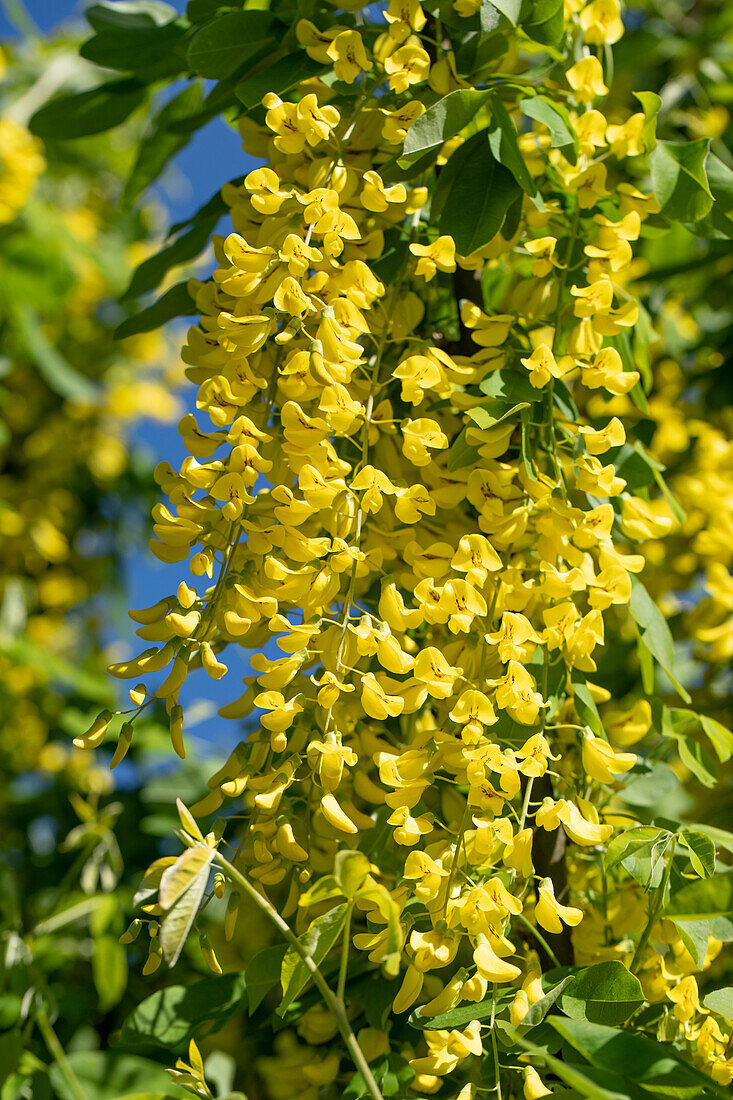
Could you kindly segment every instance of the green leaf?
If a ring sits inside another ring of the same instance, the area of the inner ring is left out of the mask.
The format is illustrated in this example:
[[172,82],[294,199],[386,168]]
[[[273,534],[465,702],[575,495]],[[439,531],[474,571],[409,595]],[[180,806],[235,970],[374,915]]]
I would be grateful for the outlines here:
[[[600,1070],[621,1074],[636,1086],[651,1092],[656,1099],[665,1096],[697,1097],[701,1088],[708,1087],[715,1091],[715,1086],[710,1078],[684,1061],[671,1044],[660,1043],[637,1031],[626,1031],[582,1020],[571,1020],[553,1016],[546,1021],[576,1050]],[[719,1090],[717,1095],[726,1095]]]
[[271,90],[281,95],[303,80],[323,72],[325,67],[311,58],[301,49],[278,59],[263,69],[248,75],[236,85],[235,94],[248,110],[259,106],[265,94]]
[[695,740],[682,734],[673,734],[676,741],[680,760],[698,780],[706,787],[711,788],[715,787],[718,781],[717,769],[713,760],[703,747]]
[[534,40],[549,46],[557,46],[563,37],[564,27],[564,7],[563,0],[533,0],[528,6],[530,18],[522,18],[522,29]]
[[596,1023],[618,1026],[625,1022],[644,1002],[645,998],[639,981],[619,960],[608,960],[581,970],[562,991],[561,1008],[570,1018],[587,1020]]
[[484,130],[459,147],[448,162],[443,174],[450,172],[448,188],[439,222],[440,233],[453,236],[458,254],[466,256],[488,244],[499,231],[508,209],[521,190],[511,173],[496,160],[490,149],[487,131]]
[[526,116],[545,125],[550,133],[551,145],[562,150],[571,149],[577,157],[577,138],[567,111],[562,105],[556,103],[541,95],[521,99],[518,106]]
[[278,944],[265,948],[256,954],[247,965],[245,970],[246,988],[249,1016],[253,1013],[265,997],[279,983],[282,964],[287,948],[287,944]]
[[708,947],[711,925],[710,921],[680,921],[673,922],[676,929],[695,964],[699,969],[703,969]]
[[477,425],[482,430],[490,429],[512,417],[522,410],[529,407],[529,402],[524,402],[514,405],[506,411],[501,412],[498,416],[493,414],[506,407],[504,403],[497,401],[468,410],[467,414]]
[[214,856],[214,850],[205,845],[197,845],[184,851],[174,864],[163,872],[160,883],[159,902],[166,911],[161,921],[159,934],[163,956],[170,967],[175,965],[183,949],[189,932],[195,919],[208,882],[210,866]]
[[194,315],[196,307],[188,292],[187,285],[189,281],[185,280],[177,284],[165,293],[152,305],[146,309],[122,322],[115,331],[115,338],[122,339],[158,328],[175,317]]
[[92,135],[114,128],[130,116],[147,98],[147,86],[134,78],[124,80],[108,82],[88,91],[55,97],[36,112],[29,121],[29,127],[34,134],[46,140],[64,140]]
[[248,10],[246,11],[224,13],[205,26],[195,35],[188,48],[188,63],[197,74],[204,77],[220,79],[229,75],[242,65],[247,58],[259,50],[267,38],[275,17],[269,11]]
[[571,1095],[584,1097],[588,1100],[629,1100],[628,1094],[616,1092],[596,1083],[589,1075],[589,1071],[587,1066],[580,1067],[561,1060],[542,1048],[522,1037],[517,1035],[515,1042],[519,1047],[530,1055],[532,1063],[544,1065],[560,1079],[572,1087],[573,1091]]
[[691,865],[694,871],[702,878],[712,877],[715,872],[716,858],[716,849],[711,839],[705,835],[692,830],[682,829],[677,835],[679,841],[687,848]]
[[571,677],[574,705],[581,723],[590,727],[593,733],[604,738],[606,736],[596,704],[583,674],[574,669]]
[[[111,1051],[79,1051],[68,1054],[68,1062],[83,1091],[86,1100],[109,1100],[138,1095],[147,1096],[160,1094],[167,1098],[190,1098],[190,1093],[172,1082],[165,1068],[156,1062],[136,1055]],[[57,1062],[48,1069],[56,1100],[79,1100],[79,1093],[72,1088],[65,1074]]]
[[370,860],[360,851],[345,850],[336,854],[334,862],[334,878],[344,896],[350,900],[358,896],[366,882],[370,872]]
[[[479,1002],[460,1006],[435,1016],[423,1016],[419,1009],[411,1013],[407,1021],[414,1029],[423,1030],[462,1029],[473,1020],[482,1020],[490,1018],[494,1011],[494,1015],[502,998],[492,1002],[492,997],[490,996]],[[509,998],[505,996],[504,1000],[509,1004]]]
[[662,914],[673,921],[690,953],[698,966],[702,967],[707,949],[708,937],[712,935],[724,942],[733,942],[733,870],[704,879],[699,879],[682,887],[673,894]]
[[40,319],[31,306],[20,303],[13,312],[13,317],[28,354],[38,371],[52,391],[69,400],[95,403],[99,395],[98,387],[85,377],[77,372],[44,334]]
[[527,374],[523,371],[515,371],[507,369],[494,370],[480,383],[479,387],[482,393],[494,400],[501,400],[507,402],[531,403],[542,400],[542,393],[531,385]]
[[140,145],[135,163],[125,184],[121,200],[122,209],[129,209],[135,201],[160,174],[170,159],[187,144],[191,136],[187,134],[170,133],[170,124],[191,115],[200,107],[203,97],[200,82],[192,82],[162,108],[154,118],[152,128],[144,137]]
[[713,198],[705,172],[705,163],[710,143],[710,138],[702,138],[695,141],[678,143],[665,141],[658,142],[649,159],[654,193],[660,204],[662,213],[671,220],[686,223],[695,222],[708,214],[713,204]]
[[710,1010],[722,1016],[729,1022],[733,1022],[733,987],[724,987],[707,994],[703,1001],[704,1006]]
[[690,702],[689,694],[676,678],[674,672],[674,645],[671,633],[665,619],[652,600],[643,584],[636,576],[632,575],[632,591],[629,606],[631,614],[639,628],[641,640],[666,674],[672,684],[685,702]]
[[[185,985],[174,985],[157,991],[137,1005],[123,1023],[120,1040],[122,1045],[137,1049],[141,1046],[152,1045],[167,1049],[180,1050],[205,1026],[221,1027],[228,1018],[241,1011],[243,999],[250,993],[244,975],[230,973],[214,978],[208,978]],[[274,980],[276,984],[278,971],[276,967]],[[281,954],[284,948],[277,947]]]
[[702,727],[712,744],[718,758],[722,762],[728,761],[733,753],[733,733],[716,720],[701,714],[700,719]]
[[518,24],[520,12],[522,7],[522,0],[489,0],[492,6],[500,13],[506,17],[514,27]]
[[655,763],[645,771],[634,771],[628,774],[625,787],[620,795],[626,803],[633,806],[650,807],[668,806],[673,802],[686,798],[685,790],[673,769],[662,761]]
[[479,451],[477,447],[468,443],[466,437],[466,431],[464,428],[456,438],[449,449],[447,455],[447,460],[448,470],[452,472],[475,464],[479,457]]
[[506,168],[510,171],[523,191],[530,196],[535,196],[537,189],[523,157],[519,149],[515,125],[500,98],[494,94],[491,103],[492,112],[489,127],[489,144],[494,157]]
[[630,875],[647,889],[658,887],[661,883],[664,867],[664,856],[673,836],[669,831],[650,826],[642,826],[629,829],[613,837],[607,847],[604,860],[606,872],[620,864]]
[[79,51],[82,57],[103,67],[125,72],[133,72],[145,69],[156,64],[162,59],[169,59],[186,32],[176,21],[165,25],[131,26],[117,26],[108,30],[103,30],[82,44]]
[[657,120],[662,102],[661,98],[657,93],[649,91],[633,92],[635,98],[641,103],[645,121],[642,129],[641,142],[645,153],[649,153],[656,147],[656,130]]
[[172,5],[161,0],[102,0],[85,9],[84,15],[94,30],[99,31],[116,28],[140,28],[163,25],[170,22],[177,17],[177,11]]
[[171,269],[189,262],[201,254],[207,246],[219,218],[217,214],[202,221],[159,252],[141,263],[134,273],[128,287],[122,297],[123,301],[136,298],[155,289]]
[[704,880],[697,880],[684,886],[673,894],[664,911],[663,915],[675,920],[691,921],[733,917],[733,871],[728,871]]
[[450,93],[428,108],[424,114],[415,120],[407,132],[401,154],[398,161],[400,166],[406,167],[415,162],[429,150],[440,148],[444,142],[459,133],[469,124],[479,110],[491,97],[491,92],[468,89],[461,89]]
[[[318,917],[311,923],[308,929],[298,940],[317,967],[324,960],[337,941],[345,923],[349,903],[344,903]],[[281,971],[281,981],[283,989],[283,998],[277,1010],[278,1015],[283,1016],[291,1003],[295,1000],[311,978],[311,972],[295,948],[289,947],[283,959]]]
[[127,982],[127,965],[125,948],[118,942],[117,936],[103,935],[95,939],[92,960],[92,970],[95,987],[98,993],[100,1010],[107,1011],[118,1004],[124,994]]

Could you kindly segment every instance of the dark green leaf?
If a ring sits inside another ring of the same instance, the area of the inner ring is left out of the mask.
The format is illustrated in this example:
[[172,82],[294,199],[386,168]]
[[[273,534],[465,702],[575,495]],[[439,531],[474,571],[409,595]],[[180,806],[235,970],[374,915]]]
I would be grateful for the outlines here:
[[422,1015],[419,1009],[412,1013],[408,1019],[409,1024],[416,1029],[423,1030],[450,1029],[454,1028],[461,1029],[473,1020],[483,1020],[491,1017],[492,1013],[496,1011],[499,1001],[489,996],[484,1000],[476,1003],[463,1005],[432,1017]]
[[515,1041],[516,1045],[529,1054],[532,1064],[544,1065],[560,1079],[573,1088],[571,1095],[575,1098],[579,1096],[592,1100],[629,1100],[627,1091],[620,1093],[597,1083],[590,1075],[590,1067],[573,1065],[556,1057],[522,1036],[516,1036]]
[[557,46],[562,38],[564,29],[564,7],[563,0],[533,0],[527,7],[529,18],[522,18],[522,29],[534,40],[549,46]]
[[618,960],[604,961],[580,971],[562,991],[561,1008],[569,1017],[612,1026],[620,1026],[643,1004],[645,999],[639,980]]
[[203,95],[199,82],[193,82],[185,87],[156,115],[151,129],[142,140],[135,163],[125,185],[121,201],[123,208],[129,208],[132,204],[159,175],[172,156],[187,144],[190,136],[170,132],[169,128],[170,124],[187,117],[197,111],[202,101]]
[[571,680],[573,692],[574,705],[581,723],[588,726],[598,736],[605,737],[605,733],[601,719],[591,692],[587,685],[584,675],[574,669]]
[[137,1005],[124,1022],[121,1034],[121,1044],[133,1048],[148,1045],[177,1050],[182,1049],[204,1024],[222,1024],[231,1016],[240,1010],[246,994],[245,977],[241,974],[225,974],[215,978],[209,978],[186,985],[175,985],[157,991]]
[[705,172],[705,163],[710,143],[710,138],[702,138],[695,141],[678,143],[665,141],[658,142],[649,159],[653,188],[663,214],[671,220],[686,223],[694,222],[708,214],[713,204],[713,199]]
[[659,664],[684,701],[689,702],[691,697],[674,676],[674,645],[671,633],[665,619],[652,600],[643,584],[636,576],[632,575],[632,592],[629,606],[631,614],[639,628],[641,640]]
[[[324,960],[339,938],[346,919],[349,903],[344,903],[316,918],[299,940],[305,951],[317,967]],[[294,948],[289,947],[283,959],[281,971],[281,980],[283,988],[283,998],[277,1010],[278,1015],[282,1016],[310,980],[311,972]]]
[[273,91],[281,95],[303,80],[323,72],[324,66],[311,58],[301,49],[278,59],[264,68],[247,76],[236,85],[236,97],[249,109],[259,106],[266,92]]
[[[671,1044],[660,1043],[636,1031],[625,1031],[583,1020],[570,1020],[554,1016],[548,1019],[548,1023],[575,1049],[599,1069],[621,1074],[630,1081],[653,1093],[655,1098],[664,1096],[697,1097],[702,1087],[716,1088],[710,1078],[684,1061]],[[725,1095],[721,1089],[717,1095]]]
[[231,12],[220,15],[197,33],[191,42],[188,51],[188,61],[192,69],[201,76],[220,79],[235,71],[250,55],[258,51],[267,37],[275,17],[269,11],[249,10],[238,12]]
[[459,133],[474,117],[479,110],[491,97],[491,92],[468,89],[460,89],[450,93],[428,108],[426,112],[416,120],[408,130],[399,162],[400,166],[405,167],[415,162],[429,150],[440,148],[445,141]]
[[170,56],[185,34],[185,28],[174,22],[159,26],[152,25],[135,27],[118,26],[108,30],[102,30],[80,47],[80,56],[101,66],[125,72],[133,72],[145,69]]
[[459,254],[466,256],[488,244],[500,229],[507,210],[520,191],[514,176],[495,159],[489,146],[487,131],[482,131],[456,150],[445,169],[458,157],[448,188],[439,222],[440,232],[453,236]]
[[124,80],[109,82],[85,92],[56,97],[39,109],[31,118],[29,126],[33,133],[46,140],[63,140],[92,135],[114,128],[130,116],[146,99],[147,86],[131,78]]
[[123,301],[136,298],[155,289],[170,270],[175,267],[189,262],[199,255],[207,246],[219,218],[218,214],[203,220],[158,253],[144,261],[134,273],[129,286],[122,297]]
[[466,439],[466,432],[464,428],[459,434],[452,444],[447,454],[447,463],[449,471],[453,472],[470,465],[474,465],[479,457],[479,452],[477,447],[468,443]]
[[494,94],[491,103],[492,116],[489,126],[489,144],[494,157],[506,168],[510,171],[524,192],[530,196],[535,196],[537,188],[526,166],[524,158],[519,149],[515,125],[500,98]]
[[263,949],[254,956],[247,965],[245,972],[247,1001],[250,1016],[255,1011],[265,997],[279,982],[282,963],[288,946],[284,944],[277,944]]
[[187,281],[183,281],[170,289],[148,308],[122,322],[115,331],[115,338],[121,339],[157,328],[176,317],[183,316],[191,316],[195,311],[195,305],[187,290]]

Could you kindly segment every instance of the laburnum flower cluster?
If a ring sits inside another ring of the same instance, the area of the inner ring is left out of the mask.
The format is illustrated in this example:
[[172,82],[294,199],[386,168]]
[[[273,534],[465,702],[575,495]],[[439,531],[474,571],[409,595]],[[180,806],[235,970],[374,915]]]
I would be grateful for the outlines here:
[[[232,862],[299,932],[331,902],[316,891],[340,852],[359,849],[400,915],[400,963],[391,1003],[392,1020],[418,1007],[422,1018],[510,993],[512,1025],[518,1026],[542,994],[541,967],[616,958],[639,972],[649,1001],[666,1001],[700,1064],[721,1083],[733,1076],[721,1023],[698,1006],[694,974],[699,968],[671,926],[656,925],[639,941],[647,916],[642,886],[622,874],[601,875],[598,859],[621,817],[617,796],[653,718],[645,696],[616,700],[593,679],[607,632],[635,630],[629,608],[645,563],[637,545],[664,536],[675,522],[665,497],[634,492],[616,467],[628,448],[624,421],[610,411],[615,400],[645,400],[628,345],[641,311],[634,291],[636,241],[658,202],[642,180],[649,121],[643,112],[605,116],[610,50],[623,31],[617,0],[566,3],[567,70],[541,90],[557,100],[577,141],[576,154],[515,99],[516,83],[525,94],[521,42],[474,78],[453,54],[450,33],[415,0],[392,0],[377,23],[343,27],[326,14],[296,23],[297,41],[330,78],[308,77],[291,92],[265,94],[261,119],[242,119],[245,148],[266,162],[223,190],[234,229],[214,242],[217,266],[210,280],[189,285],[201,315],[182,352],[197,403],[178,426],[188,455],[178,471],[163,462],[155,473],[168,502],[155,505],[153,553],[186,569],[176,593],[131,614],[148,649],[110,670],[136,683],[112,765],[124,758],[138,712],[159,699],[169,711],[174,750],[185,753],[181,688],[195,669],[218,681],[242,652],[248,664],[243,687],[219,715],[252,723],[192,813],[244,815]],[[411,127],[442,95],[493,81],[510,91],[504,106],[531,184],[499,232],[467,255],[436,223],[441,167],[493,111],[482,105],[467,130],[446,138],[435,166],[406,177],[392,171]],[[273,1060],[263,1059],[260,1070],[277,1097],[311,1097],[346,1071],[334,1021],[320,1005],[308,1010]],[[414,1093],[474,1096],[471,1066],[490,1039],[480,1016],[462,1029],[437,1029],[399,1050],[409,1061]],[[376,969],[394,951],[386,908],[367,898],[346,930],[348,951]],[[390,1022],[357,1034],[367,1060],[391,1050]],[[535,1067],[517,1076],[527,1098],[549,1093]],[[93,748],[103,741],[111,716],[105,712],[79,744]],[[478,4],[455,0],[453,22],[474,17]],[[241,898],[229,893],[227,927],[231,936]],[[333,80],[359,89],[352,98],[336,95]],[[358,997],[345,1007],[357,1020]]]

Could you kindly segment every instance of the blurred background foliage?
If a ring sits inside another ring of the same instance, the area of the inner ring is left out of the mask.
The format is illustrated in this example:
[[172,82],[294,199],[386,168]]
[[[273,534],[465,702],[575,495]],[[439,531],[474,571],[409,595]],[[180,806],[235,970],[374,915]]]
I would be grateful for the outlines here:
[[[120,587],[125,546],[139,542],[156,489],[149,463],[130,441],[137,420],[153,415],[165,424],[175,418],[178,357],[160,336],[144,331],[120,341],[113,334],[127,312],[118,304],[137,266],[159,246],[161,214],[153,208],[133,211],[120,202],[150,118],[162,105],[160,87],[179,74],[153,70],[127,121],[112,131],[67,142],[39,139],[28,132],[28,119],[56,93],[89,87],[89,66],[79,67],[79,38],[71,34],[4,46],[0,110],[0,961],[0,1100],[111,1100],[123,1096],[186,1096],[162,1068],[195,1035],[207,1058],[207,1078],[217,1096],[245,1086],[251,1098],[266,1093],[253,1068],[255,1056],[269,1096],[311,1098],[317,1093],[299,1078],[295,1045],[273,1063],[258,1045],[256,1028],[243,1022],[241,969],[269,938],[252,913],[230,944],[214,944],[227,976],[205,978],[201,953],[192,949],[174,982],[162,972],[146,933],[128,947],[118,942],[129,920],[134,890],[157,848],[164,855],[175,819],[174,796],[193,802],[206,788],[200,755],[173,766],[166,720],[156,715],[136,727],[136,743],[119,769],[109,774],[110,753],[78,754],[70,744],[102,707],[115,705],[115,687],[104,675],[114,604],[126,602]],[[673,536],[646,546],[648,587],[670,620],[695,708],[730,726],[733,646],[733,256],[731,249],[732,193],[722,211],[695,232],[649,220],[636,274],[655,320],[641,353],[654,383],[649,399],[649,453],[665,465],[667,483],[682,510]],[[712,150],[733,167],[733,6],[714,0],[647,0],[625,10],[626,34],[614,51],[616,106],[628,113],[634,89],[650,89],[661,96],[659,136],[672,140],[712,137]],[[644,788],[647,807],[667,798],[669,811],[720,829],[730,826],[731,772],[710,796],[710,759],[698,730],[690,730],[688,748],[672,758],[675,787]],[[624,662],[632,641],[599,670],[615,698],[622,699],[635,677]],[[216,209],[192,224],[203,228],[178,258],[189,262],[202,250],[218,215]],[[233,92],[225,87],[211,108],[237,114]],[[713,977],[731,984],[732,965],[720,957]],[[193,0],[193,7],[216,11],[217,0]],[[184,276],[179,266],[162,289]],[[212,116],[197,107],[200,125]]]

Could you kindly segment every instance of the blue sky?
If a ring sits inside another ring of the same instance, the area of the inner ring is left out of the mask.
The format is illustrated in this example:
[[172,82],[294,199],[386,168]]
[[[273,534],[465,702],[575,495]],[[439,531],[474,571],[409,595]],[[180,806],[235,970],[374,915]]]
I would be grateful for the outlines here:
[[[197,132],[190,143],[174,158],[170,170],[155,191],[156,197],[167,208],[169,223],[184,219],[204,202],[226,181],[245,172],[255,162],[243,152],[238,134],[218,117]],[[173,592],[182,578],[190,580],[185,564],[165,567],[155,559],[143,542],[139,551],[128,554],[125,559],[126,605],[135,608],[146,606]],[[201,715],[238,696],[242,689],[238,679],[249,671],[233,650],[226,658],[231,670],[221,682],[212,681],[202,673],[197,673],[181,692],[181,702],[188,706],[194,702],[205,704],[196,708]],[[41,32],[46,33],[74,22],[83,30],[88,27],[82,13],[92,0],[24,0],[25,8]],[[176,428],[147,420],[136,430],[135,441],[147,451],[154,462],[165,459],[175,466],[186,456]],[[136,652],[147,646],[134,636],[134,626],[124,615],[114,615],[109,639],[119,640],[125,647],[137,646]],[[231,725],[214,716],[196,728],[196,734],[218,742],[223,725],[231,738]],[[9,20],[0,0],[0,39],[17,38],[18,33]],[[182,13],[187,0],[167,0]],[[183,400],[190,399],[192,391],[187,391]]]

